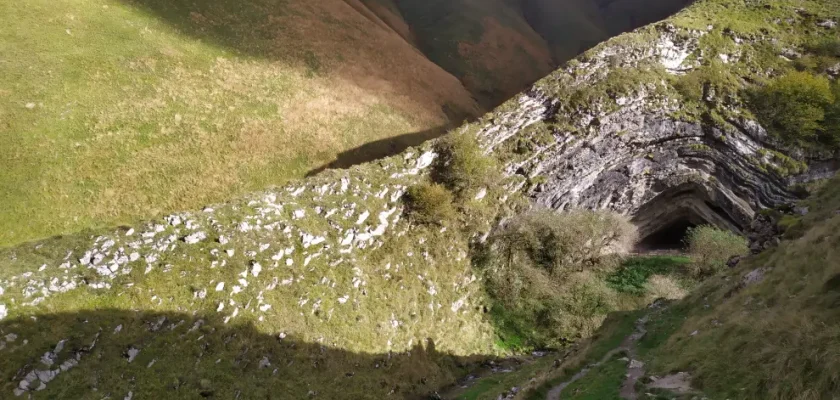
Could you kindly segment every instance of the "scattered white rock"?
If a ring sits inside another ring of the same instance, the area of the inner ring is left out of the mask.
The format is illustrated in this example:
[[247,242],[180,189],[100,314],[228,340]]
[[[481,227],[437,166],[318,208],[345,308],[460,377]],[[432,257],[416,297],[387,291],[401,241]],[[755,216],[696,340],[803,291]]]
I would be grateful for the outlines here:
[[434,160],[437,155],[433,152],[430,151],[423,154],[417,159],[416,166],[417,169],[424,169],[430,166]]
[[133,347],[132,347],[127,351],[128,361],[130,364],[140,352],[140,350]]
[[824,27],[822,28],[832,29],[836,27],[838,23],[832,20],[823,20],[818,22],[817,21],[817,26]]
[[187,244],[194,244],[206,239],[207,236],[205,232],[201,231],[190,234],[184,238],[184,240]]
[[368,211],[364,211],[359,217],[356,223],[358,225],[360,225],[364,223],[370,215],[370,212]]

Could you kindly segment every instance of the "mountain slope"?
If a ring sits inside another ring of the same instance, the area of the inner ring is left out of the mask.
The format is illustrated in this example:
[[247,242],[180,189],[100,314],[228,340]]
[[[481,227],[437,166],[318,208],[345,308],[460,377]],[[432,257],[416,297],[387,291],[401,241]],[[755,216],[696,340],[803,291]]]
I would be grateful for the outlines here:
[[342,0],[281,2],[272,0],[199,2],[141,0],[124,2],[109,0],[88,2],[65,0],[54,2],[2,3],[0,10],[5,26],[0,32],[0,138],[3,150],[0,159],[0,245],[98,226],[127,222],[175,209],[193,208],[297,177],[333,160],[341,152],[376,140],[397,138],[392,145],[399,148],[401,139],[412,145],[441,133],[442,128],[476,114],[480,109],[458,80],[432,63],[387,26],[376,24]]
[[433,137],[503,101],[552,70],[556,63],[606,37],[607,30],[593,2],[542,1],[539,15],[562,16],[571,23],[585,13],[587,22],[562,24],[542,19],[535,30],[521,1],[328,0],[319,2],[268,0],[194,2],[147,0],[63,0],[55,2],[3,3],[0,13],[6,26],[0,32],[0,95],[0,138],[3,151],[0,160],[0,247],[90,227],[128,223],[178,209],[193,208],[316,172],[327,166],[344,167],[392,154]]
[[[796,147],[764,128],[750,108],[745,94],[799,65],[780,57],[791,47],[807,52],[812,39],[837,40],[837,2],[778,0],[772,7],[733,0],[704,0],[664,22],[610,40],[590,50],[481,119],[458,130],[458,137],[478,137],[471,158],[461,159],[428,142],[395,156],[299,181],[139,223],[82,232],[0,249],[0,388],[4,396],[79,397],[91,394],[116,397],[258,397],[283,392],[292,397],[363,398],[406,397],[429,394],[468,373],[470,360],[487,362],[508,351],[488,311],[489,297],[471,251],[503,221],[536,205],[562,212],[572,208],[608,209],[632,216],[643,237],[671,230],[670,225],[711,224],[734,231],[745,230],[757,212],[796,200],[795,185],[834,174],[837,163],[832,152]],[[812,268],[810,264],[833,259],[834,200],[823,208],[813,205],[813,220],[826,223],[805,237],[806,248],[783,247],[742,264],[809,261],[764,281],[761,291],[779,283],[780,296],[768,295],[758,315],[771,321],[777,304],[819,313],[825,324],[833,323],[834,267]],[[668,348],[697,364],[686,366],[664,354],[651,361],[658,374],[674,365],[713,379],[724,372],[725,358],[713,358],[698,348],[673,349],[693,336],[735,347],[745,336],[736,330],[729,338],[706,327],[705,315],[693,312],[688,335],[673,336]],[[215,93],[194,92],[214,77],[213,88],[239,92],[261,60],[243,56],[230,69],[221,67],[234,61],[213,59],[201,77],[182,72],[161,99],[200,95],[208,103]],[[592,288],[573,286],[567,295],[580,300],[572,311],[588,324],[562,339],[579,340],[616,305],[587,296],[587,290],[611,294],[604,281]],[[123,96],[177,123],[208,129],[220,106],[196,115],[206,103],[179,103],[173,116],[163,103],[134,101],[131,91],[108,94],[107,99]],[[463,194],[429,182],[444,168],[479,170],[498,164],[504,170]],[[802,347],[815,357],[787,354],[789,361],[833,368],[823,355],[832,353],[835,343],[817,333]],[[436,223],[418,223],[412,208],[423,186],[433,194],[426,206],[451,206]],[[704,293],[720,300],[724,287],[709,284],[689,298],[690,309],[706,310]],[[255,107],[244,94],[223,106],[254,107],[256,116],[269,119],[277,109]],[[314,60],[303,57],[299,79],[324,80]],[[620,318],[621,328],[609,335],[613,347],[634,330],[633,318]],[[740,385],[697,382],[700,389],[737,395]],[[749,347],[740,364],[748,371],[764,347]],[[230,14],[208,11],[189,18],[212,21]],[[618,360],[606,359],[610,380],[620,376]],[[95,137],[101,141],[121,139],[119,125],[109,125],[113,133]],[[748,394],[789,394],[764,384]],[[185,54],[205,48],[191,40],[180,49]],[[53,143],[14,150],[22,157],[31,149],[49,150]],[[814,382],[824,389],[836,383],[824,374]],[[251,85],[282,84],[276,74]],[[262,142],[250,142],[249,151],[272,151]],[[828,83],[829,69],[808,70]],[[101,162],[92,155],[82,163],[89,169]],[[202,191],[202,182],[173,182]],[[743,382],[766,382],[761,373]],[[781,380],[795,390],[806,385]],[[322,103],[343,111],[338,101]],[[647,332],[660,329],[653,318]],[[192,153],[173,151],[176,156],[195,157]],[[39,113],[40,105],[20,109]],[[748,307],[735,301],[723,307]],[[26,226],[19,216],[12,227]],[[162,68],[154,63],[135,68]]]

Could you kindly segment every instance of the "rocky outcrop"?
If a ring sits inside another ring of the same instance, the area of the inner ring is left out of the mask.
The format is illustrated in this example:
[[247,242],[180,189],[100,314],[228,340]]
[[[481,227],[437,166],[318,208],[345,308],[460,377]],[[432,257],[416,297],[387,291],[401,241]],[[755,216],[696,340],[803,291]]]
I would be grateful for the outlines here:
[[[797,200],[789,188],[793,184],[829,176],[836,170],[831,154],[808,154],[782,145],[751,117],[740,98],[732,96],[715,95],[714,88],[704,87],[702,101],[692,107],[675,88],[674,82],[700,65],[704,57],[719,57],[703,48],[701,38],[720,29],[711,24],[703,31],[679,28],[669,24],[660,24],[654,28],[638,31],[620,41],[614,40],[585,54],[580,61],[546,78],[479,128],[479,133],[491,151],[503,154],[509,150],[508,173],[523,175],[533,183],[525,189],[537,205],[559,210],[575,208],[609,209],[633,216],[643,239],[675,225],[711,224],[739,233],[751,224],[756,211]],[[724,32],[738,52],[725,58],[733,65],[740,59],[752,58],[755,42]]]

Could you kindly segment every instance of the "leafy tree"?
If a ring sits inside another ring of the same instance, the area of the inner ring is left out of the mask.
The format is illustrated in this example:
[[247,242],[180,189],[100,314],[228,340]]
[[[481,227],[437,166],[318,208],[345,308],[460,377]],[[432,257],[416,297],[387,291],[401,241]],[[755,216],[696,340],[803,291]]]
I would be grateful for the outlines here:
[[730,231],[722,230],[709,225],[703,225],[689,230],[686,238],[686,242],[692,261],[688,266],[690,274],[696,277],[703,277],[711,275],[725,266],[727,261],[733,256],[744,255],[749,251],[746,239]]
[[829,82],[825,77],[816,76],[806,72],[791,72],[773,81],[753,94],[753,104],[756,114],[764,125],[773,133],[778,135],[786,141],[802,145],[813,144],[823,139],[826,110],[834,103],[834,99]]

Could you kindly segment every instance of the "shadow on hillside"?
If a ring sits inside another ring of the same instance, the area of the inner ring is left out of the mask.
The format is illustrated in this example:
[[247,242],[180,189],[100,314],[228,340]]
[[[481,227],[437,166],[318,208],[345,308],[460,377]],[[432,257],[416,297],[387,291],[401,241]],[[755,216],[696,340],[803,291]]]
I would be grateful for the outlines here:
[[422,346],[416,344],[408,353],[362,354],[331,347],[326,344],[308,343],[292,337],[260,332],[251,324],[224,323],[218,314],[204,315],[117,310],[98,310],[7,319],[0,324],[0,398],[14,398],[14,390],[25,380],[33,398],[78,398],[94,396],[98,398],[136,398],[302,399],[306,398],[343,399],[425,398],[439,388],[451,384],[471,366],[483,361],[481,357],[456,357],[438,352],[431,341]]
[[430,90],[428,85],[458,83],[455,79],[445,83],[435,82],[440,76],[419,76],[431,70],[413,65],[415,54],[418,62],[424,59],[410,44],[402,42],[398,36],[391,38],[390,31],[380,25],[370,23],[371,13],[356,9],[344,1],[320,2],[277,0],[223,0],[201,1],[179,0],[121,0],[125,3],[165,22],[183,35],[230,50],[242,56],[268,60],[301,68],[310,77],[334,75],[374,93],[389,92],[414,100],[409,107],[426,107],[430,112],[439,113],[440,102],[461,101],[458,112],[475,116],[479,111],[467,96],[432,100],[430,92],[446,98],[446,89]]
[[433,129],[412,133],[402,135],[370,142],[350,150],[345,151],[339,154],[334,161],[309,171],[306,175],[307,177],[316,175],[328,169],[346,169],[353,166],[373,161],[398,154],[411,147],[417,146],[427,141],[444,135],[451,127],[447,126],[442,126]]

